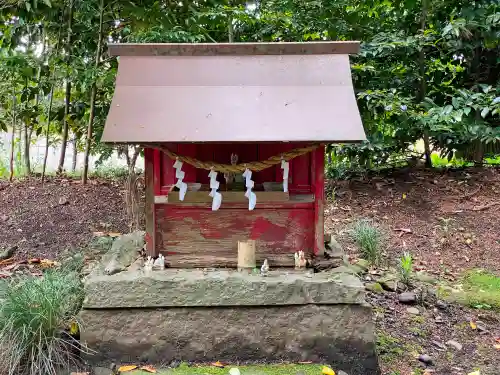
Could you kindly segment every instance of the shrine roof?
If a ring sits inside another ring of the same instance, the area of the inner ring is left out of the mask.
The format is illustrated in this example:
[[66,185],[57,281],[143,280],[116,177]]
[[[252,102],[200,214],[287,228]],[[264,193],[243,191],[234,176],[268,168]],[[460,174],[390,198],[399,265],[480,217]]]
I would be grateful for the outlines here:
[[355,97],[348,56],[359,51],[359,42],[306,42],[300,43],[149,44],[109,44],[109,54],[120,57],[114,95],[101,141],[123,143],[174,142],[265,142],[288,141],[353,142],[365,140],[365,135]]

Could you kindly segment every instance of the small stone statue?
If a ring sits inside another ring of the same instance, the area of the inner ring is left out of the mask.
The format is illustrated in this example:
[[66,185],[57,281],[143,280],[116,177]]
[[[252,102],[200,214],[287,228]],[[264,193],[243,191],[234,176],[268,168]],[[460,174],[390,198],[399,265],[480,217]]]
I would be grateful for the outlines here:
[[261,267],[261,274],[262,276],[266,276],[267,275],[269,271],[269,266],[268,261],[269,260],[265,259],[262,266]]
[[305,268],[307,264],[307,260],[305,258],[304,253],[302,250],[297,253],[297,251],[294,255],[295,261],[295,269],[298,269]]
[[152,257],[150,256],[148,256],[146,261],[144,265],[144,271],[147,272],[151,272],[153,268],[154,261]]
[[153,269],[160,270],[164,270],[165,268],[165,259],[163,255],[161,253],[158,258],[154,261],[153,265]]

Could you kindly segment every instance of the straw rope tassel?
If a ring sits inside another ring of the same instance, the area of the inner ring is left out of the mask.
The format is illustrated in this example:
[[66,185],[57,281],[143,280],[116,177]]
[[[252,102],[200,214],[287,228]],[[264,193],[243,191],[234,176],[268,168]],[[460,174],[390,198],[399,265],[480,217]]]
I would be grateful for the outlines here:
[[314,150],[320,146],[320,144],[313,144],[307,147],[297,148],[279,155],[273,156],[263,161],[256,161],[248,163],[232,165],[230,164],[222,164],[210,162],[204,162],[190,157],[177,155],[177,154],[158,144],[143,144],[143,147],[157,149],[165,153],[169,157],[174,160],[179,160],[200,169],[211,170],[221,173],[243,173],[248,168],[254,172],[258,172],[275,165],[281,164],[283,160],[289,161],[297,157],[308,153]]

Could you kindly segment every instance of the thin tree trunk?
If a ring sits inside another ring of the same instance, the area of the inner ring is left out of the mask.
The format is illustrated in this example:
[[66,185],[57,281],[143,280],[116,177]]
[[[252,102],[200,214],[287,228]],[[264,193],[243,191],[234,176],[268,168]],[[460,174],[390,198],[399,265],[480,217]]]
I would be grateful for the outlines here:
[[[422,45],[419,55],[419,64],[421,80],[420,91],[419,98],[420,96],[420,103],[424,100],[427,93],[427,88],[425,74],[425,51]],[[423,133],[424,148],[425,158],[425,163],[426,167],[432,167],[429,130],[426,128],[424,128]],[[426,26],[428,7],[428,0],[422,0],[421,27],[422,33],[422,37],[425,32]]]
[[12,125],[11,142],[10,161],[9,159],[10,171],[9,181],[12,182],[14,175],[14,148],[16,124],[17,121],[16,116],[16,97],[17,96],[13,95],[12,118]]
[[30,141],[28,129],[28,124],[24,123],[23,126],[23,142],[24,150],[23,154],[24,164],[25,174],[28,176],[32,175],[31,174],[30,157]]
[[49,102],[47,117],[47,122],[45,138],[45,149],[43,165],[42,171],[42,175],[41,179],[43,184],[45,178],[46,168],[48,155],[49,145],[49,133],[52,107],[53,103],[54,83],[52,83]]
[[74,173],[76,170],[77,158],[78,154],[77,145],[77,139],[76,134],[73,139],[73,150],[72,167],[72,172]]
[[[71,92],[71,82],[70,77],[68,72],[66,77],[65,98],[65,106],[63,124],[63,129],[61,151],[57,172],[62,173],[64,165],[69,129],[69,125],[67,119],[69,115],[70,110]],[[68,24],[67,24],[66,59],[66,66],[69,72],[69,67],[71,59],[71,49],[72,33],[73,11],[73,0],[69,0]]]
[[[84,158],[84,163],[82,177],[82,183],[86,185],[88,177],[89,158],[90,152],[93,133],[93,123],[95,112],[95,103],[97,92],[96,77],[93,82],[91,90],[89,119],[88,124]],[[103,36],[103,27],[104,5],[104,0],[100,0],[100,5],[99,27],[97,47],[95,58],[95,65],[96,73],[100,63],[101,52],[101,48]]]

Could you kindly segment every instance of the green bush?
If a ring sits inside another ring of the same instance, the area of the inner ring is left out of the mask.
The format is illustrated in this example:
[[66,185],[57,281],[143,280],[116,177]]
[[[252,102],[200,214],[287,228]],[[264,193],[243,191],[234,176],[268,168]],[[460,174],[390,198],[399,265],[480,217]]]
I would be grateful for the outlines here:
[[379,228],[375,227],[370,221],[366,220],[359,220],[354,226],[352,231],[352,235],[355,241],[359,247],[362,253],[364,258],[374,265],[378,265],[381,259],[382,243],[382,233]]
[[15,280],[7,285],[0,308],[0,368],[4,369],[8,375],[20,374],[27,375],[55,375],[58,368],[66,368],[77,361],[79,354],[79,342],[69,333],[70,327],[74,330],[77,326],[76,317],[83,300],[83,289],[78,273],[64,268],[48,271],[41,277],[31,277]]

